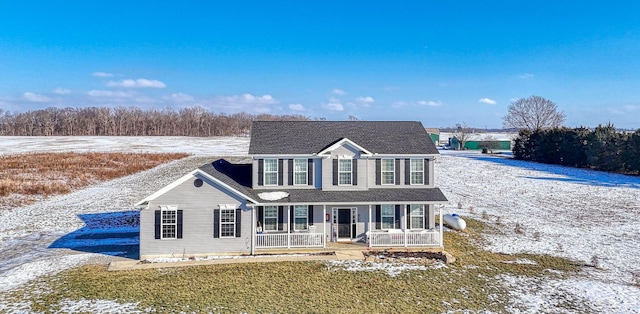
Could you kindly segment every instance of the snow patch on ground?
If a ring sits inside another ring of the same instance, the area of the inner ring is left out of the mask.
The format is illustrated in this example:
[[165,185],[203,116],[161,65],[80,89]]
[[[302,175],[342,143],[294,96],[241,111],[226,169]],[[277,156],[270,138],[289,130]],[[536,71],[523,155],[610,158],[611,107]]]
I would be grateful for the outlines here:
[[259,193],[258,195],[261,199],[273,201],[278,200],[285,198],[289,196],[289,193],[280,191],[275,191],[277,192],[267,192]]
[[41,276],[54,274],[81,264],[87,261],[91,256],[91,254],[74,254],[76,255],[71,255],[52,257],[46,259],[36,260],[32,262],[26,262],[1,274],[0,275],[0,291],[6,291],[11,290]]
[[365,261],[355,260],[334,260],[326,262],[329,270],[334,270],[339,269],[349,271],[381,271],[387,273],[389,276],[394,277],[405,271],[414,270],[419,270],[436,269],[446,267],[442,261],[435,261],[433,265],[429,266],[398,262],[385,262],[385,263]]

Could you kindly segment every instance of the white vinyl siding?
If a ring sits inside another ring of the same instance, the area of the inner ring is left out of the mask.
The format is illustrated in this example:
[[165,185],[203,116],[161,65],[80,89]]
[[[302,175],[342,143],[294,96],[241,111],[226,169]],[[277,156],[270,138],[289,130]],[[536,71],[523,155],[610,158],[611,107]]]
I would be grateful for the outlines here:
[[338,162],[338,185],[352,185],[352,159],[339,159]]
[[305,205],[298,205],[294,206],[294,230],[297,231],[303,231],[308,230],[308,207]]
[[410,217],[411,219],[411,229],[424,229],[424,206],[422,205],[411,205]]
[[382,159],[381,162],[381,173],[382,185],[391,185],[395,184],[395,160],[393,159]]
[[392,229],[395,227],[395,205],[382,205],[381,208],[381,220],[382,224],[381,226],[383,230]]
[[272,185],[277,185],[278,183],[278,160],[276,159],[264,159],[264,181],[263,181],[265,186]]
[[265,206],[264,208],[263,227],[263,231],[266,232],[273,231],[277,231],[278,229],[278,210],[277,206]]
[[177,209],[165,209],[161,211],[161,239],[176,239],[177,229]]
[[411,164],[410,175],[411,179],[410,183],[413,185],[420,185],[424,184],[424,160],[422,159],[411,159]]
[[235,214],[236,210],[235,209],[220,209],[220,238],[230,238],[235,237]]
[[294,179],[294,185],[307,185],[308,183],[308,177],[307,179],[308,172],[308,160],[306,159],[294,159],[293,163]]

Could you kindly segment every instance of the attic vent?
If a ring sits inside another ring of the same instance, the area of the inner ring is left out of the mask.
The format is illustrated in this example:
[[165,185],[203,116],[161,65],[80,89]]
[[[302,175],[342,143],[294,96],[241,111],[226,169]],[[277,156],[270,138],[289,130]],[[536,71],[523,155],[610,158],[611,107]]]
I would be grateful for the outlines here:
[[201,187],[203,185],[203,181],[200,179],[195,179],[194,182],[194,186],[197,187]]

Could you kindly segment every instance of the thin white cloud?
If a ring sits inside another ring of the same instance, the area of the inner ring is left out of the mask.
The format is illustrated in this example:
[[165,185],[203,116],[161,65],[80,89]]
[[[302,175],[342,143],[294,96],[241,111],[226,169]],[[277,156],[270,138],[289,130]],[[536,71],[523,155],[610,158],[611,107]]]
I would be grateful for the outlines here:
[[110,73],[104,72],[94,72],[93,71],[92,76],[97,77],[113,77],[114,75]]
[[261,96],[256,96],[249,93],[246,93],[241,95],[223,96],[218,97],[218,102],[227,105],[266,105],[275,104],[279,102],[269,94],[265,94]]
[[364,97],[359,97],[355,100],[358,102],[364,104],[371,104],[375,102],[374,98],[370,97],[371,96],[368,96]]
[[175,93],[168,96],[164,96],[163,98],[169,100],[177,102],[191,102],[195,100],[196,99],[192,96],[188,94],[182,93]]
[[331,92],[331,94],[336,95],[344,95],[348,94],[343,90],[339,89],[333,89]]
[[430,101],[420,100],[422,101],[418,101],[417,104],[423,106],[430,106],[434,107],[441,106],[444,104],[440,101],[436,101],[428,100]]
[[329,102],[324,105],[325,108],[332,111],[344,111],[344,105],[339,101],[341,100],[332,97],[332,98],[329,99]]
[[392,107],[397,108],[405,107],[409,105],[407,102],[403,101],[396,101],[392,103]]
[[156,80],[152,80],[141,78],[135,80],[131,79],[127,79],[120,81],[109,81],[106,85],[109,87],[115,87],[136,88],[165,88],[166,84],[160,81]]
[[305,107],[301,104],[297,103],[299,104],[289,104],[288,107],[290,110],[297,111],[304,111],[305,109]]
[[530,79],[534,78],[534,74],[528,73],[523,73],[518,75],[518,78],[523,79]]
[[494,100],[489,98],[484,97],[486,98],[482,98],[477,101],[480,103],[481,103],[493,105],[497,104],[498,103]]
[[53,93],[61,95],[71,94],[71,90],[63,88],[57,88],[53,90]]
[[38,94],[30,92],[27,92],[23,93],[23,98],[28,101],[31,102],[47,102],[52,100],[50,98],[43,95]]
[[129,97],[133,96],[133,94],[129,92],[121,91],[99,90],[92,90],[87,93],[87,94],[92,97],[109,97],[122,98]]

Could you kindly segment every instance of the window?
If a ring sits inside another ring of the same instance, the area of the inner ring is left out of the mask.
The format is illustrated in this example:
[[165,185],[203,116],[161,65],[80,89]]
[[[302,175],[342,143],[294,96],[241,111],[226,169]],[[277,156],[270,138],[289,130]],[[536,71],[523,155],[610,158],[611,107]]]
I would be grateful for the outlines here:
[[308,183],[307,179],[308,169],[308,163],[307,159],[294,159],[294,170],[293,168],[294,174],[294,185],[307,185]]
[[382,159],[381,162],[381,172],[382,184],[384,185],[388,185],[395,184],[395,160],[393,159]]
[[352,185],[352,160],[350,159],[339,159],[338,162],[338,185]]
[[277,221],[278,217],[278,210],[277,206],[265,206],[264,208],[263,225],[263,231],[267,232],[268,231],[277,231],[278,227]]
[[264,185],[277,185],[278,183],[278,160],[276,159],[264,159]]
[[161,239],[176,239],[177,229],[177,209],[163,209],[161,212]]
[[308,230],[308,207],[305,205],[297,205],[295,206],[294,207],[294,230],[297,231]]
[[410,213],[411,219],[411,229],[424,229],[424,206],[422,205],[411,205],[411,209]]
[[410,167],[411,165],[410,174],[411,180],[410,182],[412,185],[417,184],[415,185],[424,184],[424,160],[422,159],[411,159],[411,162]]
[[235,237],[235,209],[220,209],[220,238],[231,237]]
[[381,207],[381,211],[382,229],[391,229],[395,228],[395,206],[393,205],[382,205]]

